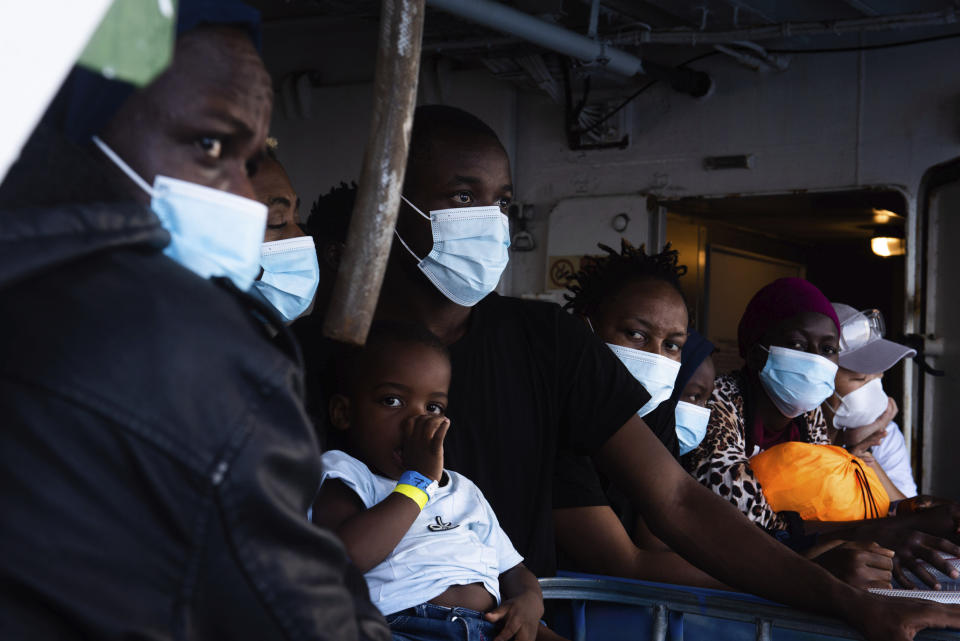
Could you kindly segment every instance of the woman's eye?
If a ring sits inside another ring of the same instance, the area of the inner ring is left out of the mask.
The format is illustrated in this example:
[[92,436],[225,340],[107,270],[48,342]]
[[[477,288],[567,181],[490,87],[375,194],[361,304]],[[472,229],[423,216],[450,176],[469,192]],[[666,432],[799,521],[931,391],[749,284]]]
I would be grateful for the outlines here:
[[796,340],[792,340],[787,342],[787,347],[791,349],[802,351],[806,351],[806,344],[802,341]]
[[472,193],[468,191],[461,191],[454,194],[453,199],[461,204],[471,204],[473,200]]
[[402,401],[398,397],[390,396],[381,399],[381,404],[388,407],[402,407]]
[[196,142],[196,144],[207,157],[214,159],[220,159],[222,152],[222,142],[219,138],[205,136],[200,138]]
[[512,203],[512,199],[508,197],[503,197],[497,200],[496,205],[502,209],[507,207]]
[[433,414],[440,415],[444,415],[444,408],[442,405],[435,403],[429,403],[426,408],[428,413]]
[[836,346],[830,345],[826,345],[821,348],[822,353],[829,355],[837,354],[838,350]]
[[645,339],[645,335],[639,331],[628,330],[626,333],[628,337],[632,340],[636,341],[640,341]]
[[665,347],[668,352],[672,352],[674,353],[678,352],[682,350],[682,346],[675,343],[670,342],[666,342]]

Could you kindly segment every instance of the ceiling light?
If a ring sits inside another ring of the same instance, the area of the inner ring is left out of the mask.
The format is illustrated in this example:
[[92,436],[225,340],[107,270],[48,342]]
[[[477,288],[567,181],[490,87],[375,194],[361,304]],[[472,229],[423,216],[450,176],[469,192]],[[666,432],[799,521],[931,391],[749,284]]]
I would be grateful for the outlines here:
[[903,229],[894,225],[884,225],[875,228],[873,236],[871,239],[871,247],[872,251],[875,255],[883,257],[900,256],[905,255],[906,251],[906,246]]
[[883,257],[900,256],[906,254],[905,239],[901,238],[888,237],[884,236],[871,237],[871,248],[874,254]]
[[873,222],[877,224],[884,225],[899,217],[895,212],[884,209],[872,209],[873,218]]

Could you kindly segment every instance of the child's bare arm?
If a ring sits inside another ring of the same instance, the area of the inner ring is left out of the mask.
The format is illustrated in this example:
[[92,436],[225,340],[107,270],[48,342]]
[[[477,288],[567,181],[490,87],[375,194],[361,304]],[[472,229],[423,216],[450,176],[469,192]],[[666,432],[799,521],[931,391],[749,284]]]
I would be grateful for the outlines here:
[[501,574],[499,578],[501,594],[501,605],[485,615],[487,620],[493,622],[503,622],[499,633],[494,641],[507,641],[511,639],[518,641],[534,641],[537,636],[544,610],[542,594],[536,577],[521,563]]
[[322,486],[313,507],[313,519],[315,523],[333,530],[343,542],[352,561],[363,572],[367,572],[385,559],[393,551],[419,515],[420,509],[414,501],[403,495],[392,493],[384,500],[369,509],[364,508],[358,496],[342,482],[332,478]]
[[[332,479],[323,484],[314,504],[313,513],[314,522],[335,531],[346,547],[351,560],[363,572],[370,570],[389,556],[417,518],[421,509],[413,499],[398,493],[391,493],[384,500],[368,509],[364,507],[358,496],[342,482]],[[449,420],[436,414],[413,417],[405,433],[403,461],[411,469],[437,480],[442,473],[443,457],[443,440],[449,425]]]
[[907,498],[893,483],[885,471],[869,451],[860,456],[864,462],[875,472],[888,496],[891,502],[895,501],[899,501]]

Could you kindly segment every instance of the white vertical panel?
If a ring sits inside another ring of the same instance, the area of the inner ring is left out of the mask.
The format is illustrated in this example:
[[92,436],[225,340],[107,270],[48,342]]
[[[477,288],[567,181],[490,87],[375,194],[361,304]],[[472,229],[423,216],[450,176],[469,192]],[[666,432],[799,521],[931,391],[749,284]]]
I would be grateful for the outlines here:
[[33,0],[0,3],[0,83],[8,92],[2,103],[3,124],[0,128],[0,182],[4,177],[77,58],[113,0]]

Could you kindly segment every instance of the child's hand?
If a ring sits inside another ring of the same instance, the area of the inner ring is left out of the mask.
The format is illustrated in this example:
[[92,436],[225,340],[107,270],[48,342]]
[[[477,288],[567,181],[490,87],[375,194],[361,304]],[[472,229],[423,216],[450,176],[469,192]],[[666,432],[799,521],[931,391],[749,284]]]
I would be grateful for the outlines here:
[[444,461],[443,442],[450,424],[449,419],[441,415],[427,414],[409,418],[404,424],[404,439],[402,447],[402,456],[404,467],[410,470],[416,471],[434,480],[440,481]]
[[516,641],[535,641],[540,627],[540,620],[544,611],[542,598],[537,593],[526,591],[511,599],[503,601],[500,606],[483,615],[486,620],[494,623],[502,621],[502,626],[494,641],[508,641],[512,639]]

